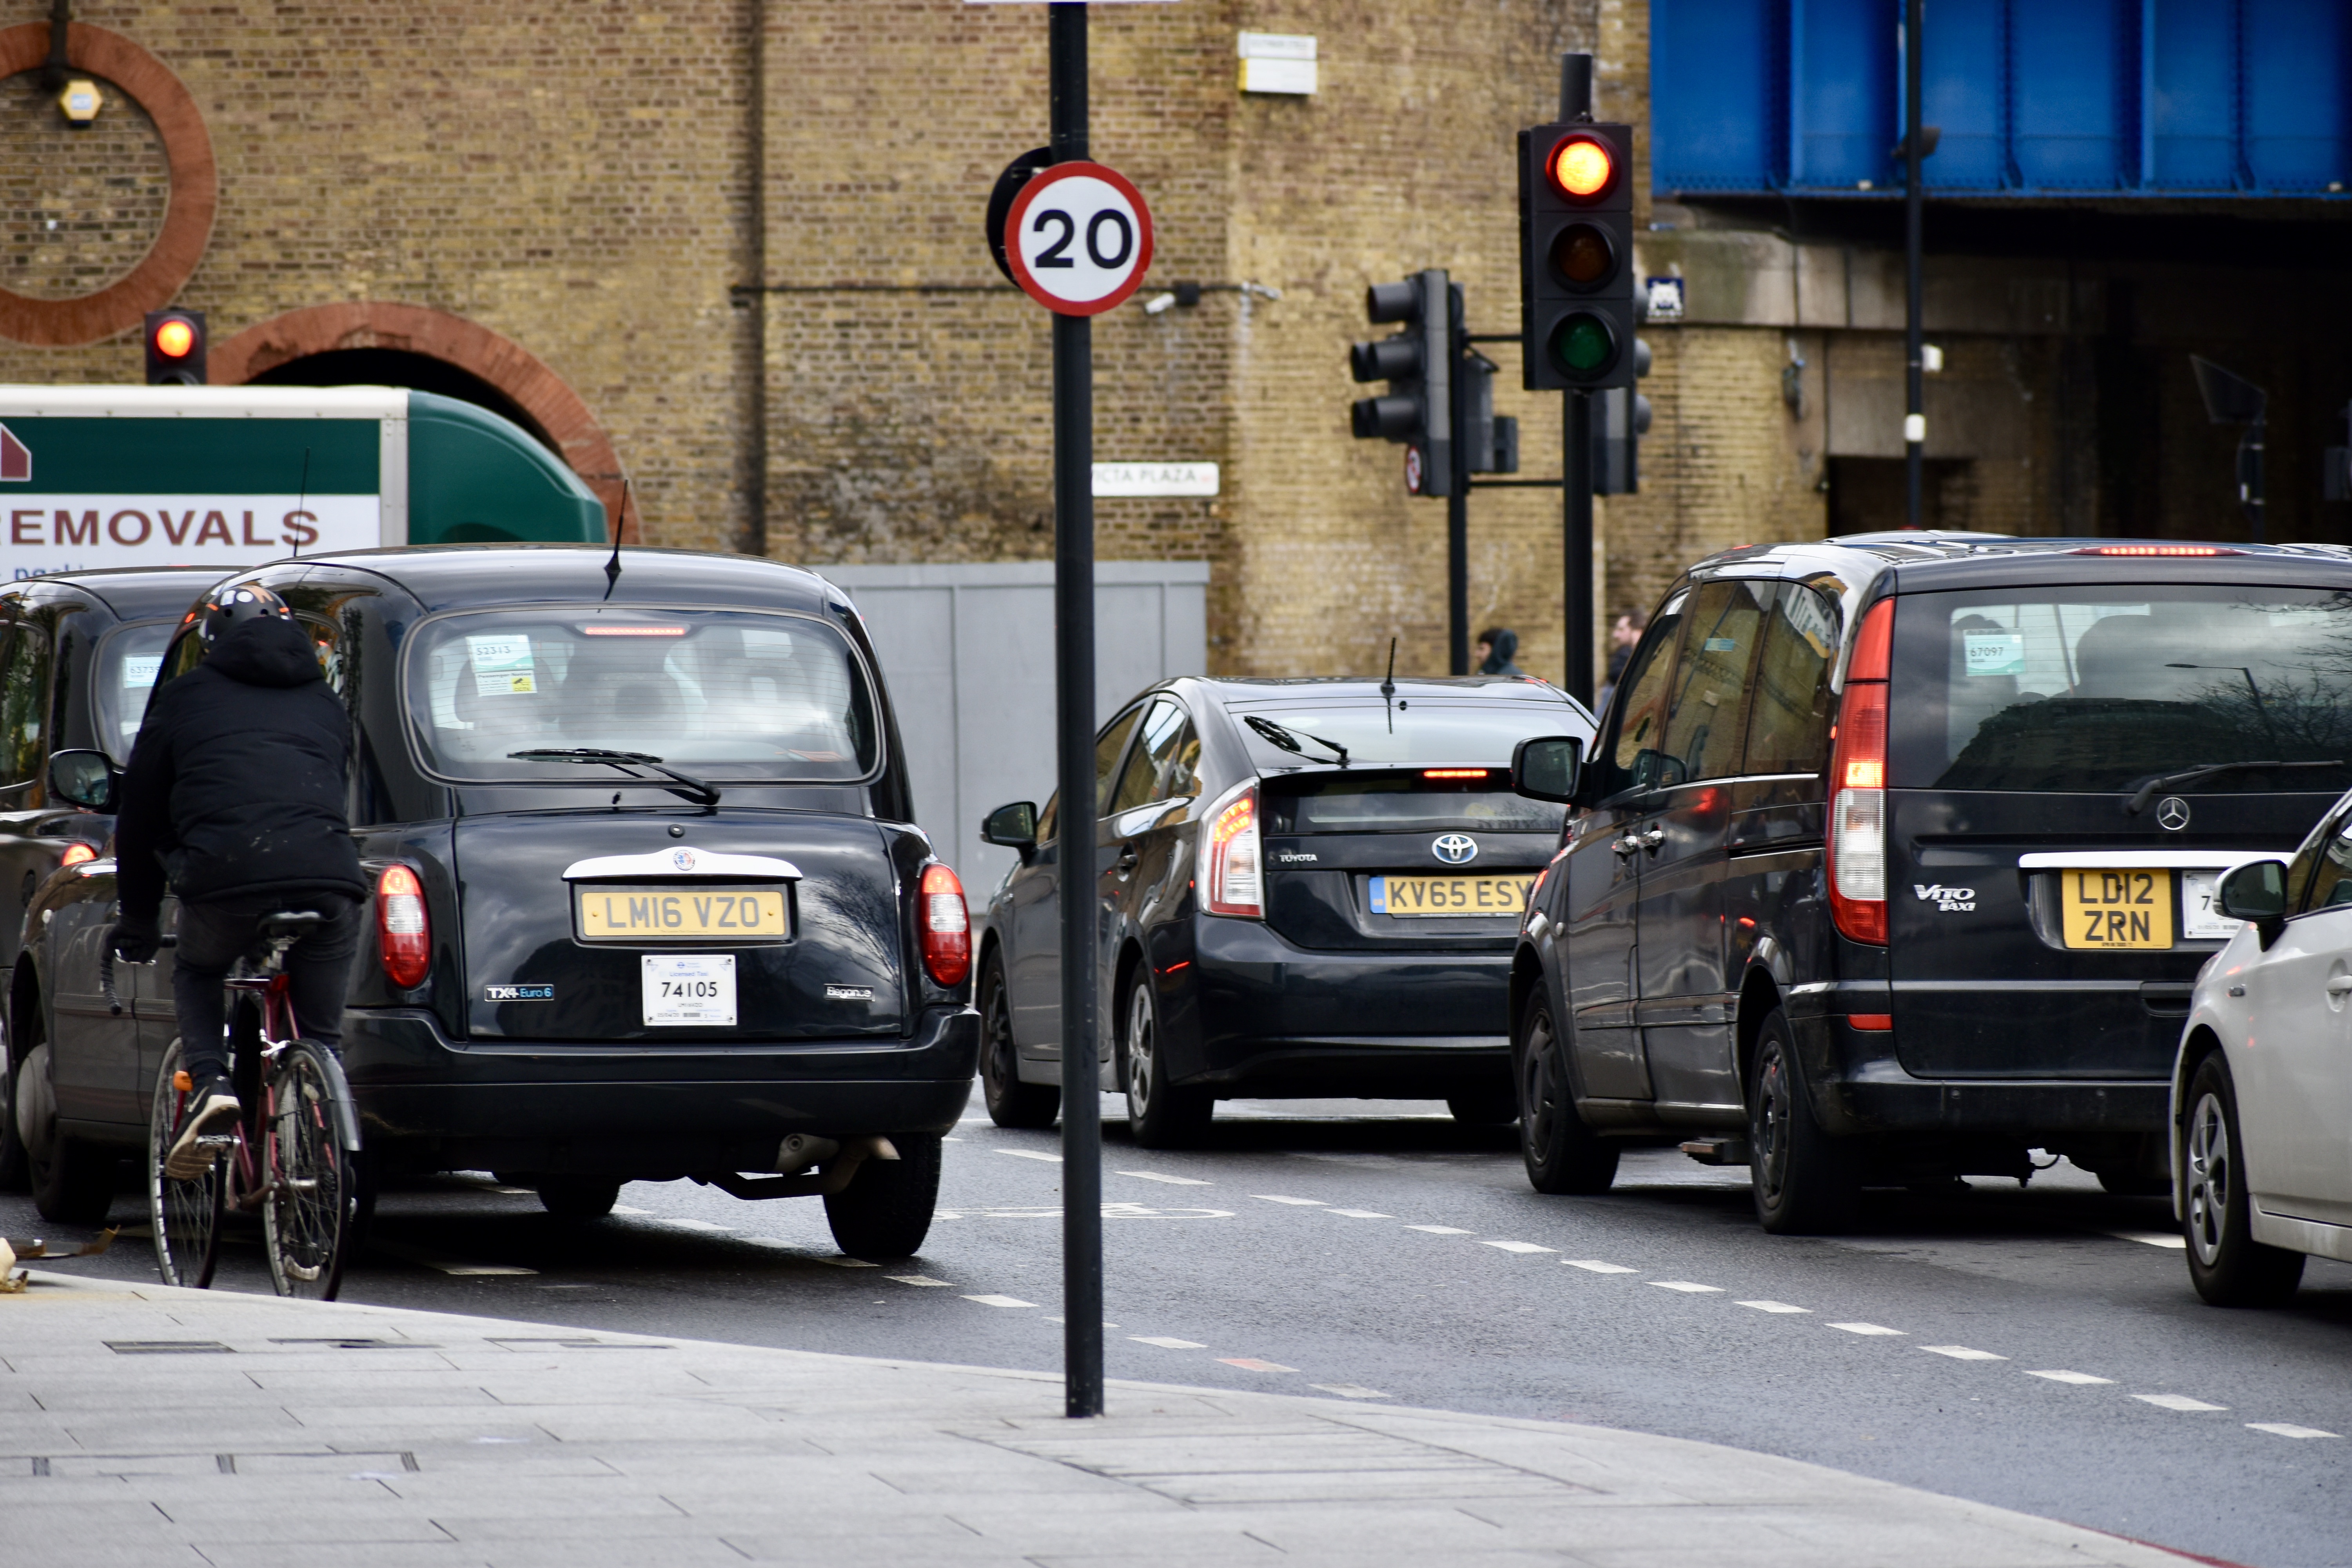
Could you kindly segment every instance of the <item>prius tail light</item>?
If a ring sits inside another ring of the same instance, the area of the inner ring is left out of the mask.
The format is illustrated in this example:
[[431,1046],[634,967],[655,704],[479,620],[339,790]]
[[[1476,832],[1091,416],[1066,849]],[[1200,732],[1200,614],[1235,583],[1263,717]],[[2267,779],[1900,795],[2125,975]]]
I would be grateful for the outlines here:
[[1263,858],[1257,788],[1250,783],[1222,798],[1203,818],[1201,858],[1205,873],[1205,906],[1211,914],[1248,919],[1263,919]]
[[951,989],[962,984],[970,973],[971,954],[969,913],[964,890],[958,875],[945,863],[933,862],[924,867],[919,884],[920,937],[925,971],[937,984]]
[[430,971],[431,943],[429,920],[421,883],[415,871],[405,865],[390,865],[379,875],[376,889],[376,910],[381,959],[386,974],[396,987],[412,990],[423,984]]
[[1889,674],[1894,600],[1887,599],[1870,608],[1860,627],[1838,718],[1832,768],[1828,833],[1832,914],[1838,930],[1851,941],[1883,945],[1887,940],[1886,769]]

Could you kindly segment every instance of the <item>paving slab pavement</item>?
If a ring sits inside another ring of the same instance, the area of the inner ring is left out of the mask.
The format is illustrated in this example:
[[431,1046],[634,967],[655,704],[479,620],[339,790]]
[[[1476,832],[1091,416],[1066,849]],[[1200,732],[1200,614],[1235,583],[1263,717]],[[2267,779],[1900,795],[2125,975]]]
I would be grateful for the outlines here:
[[1662,1568],[1704,1560],[1712,1568],[2180,1568],[2181,1555],[2051,1521],[1738,1449],[1616,1429],[1297,1397],[1114,1382],[1102,1420],[1063,1419],[1059,1378],[1027,1373],[659,1339],[359,1305],[310,1303],[35,1273],[25,1294],[0,1296],[0,1535],[8,1563],[312,1568],[326,1548],[338,1568],[446,1568],[789,1563],[795,1568],[1304,1564]]

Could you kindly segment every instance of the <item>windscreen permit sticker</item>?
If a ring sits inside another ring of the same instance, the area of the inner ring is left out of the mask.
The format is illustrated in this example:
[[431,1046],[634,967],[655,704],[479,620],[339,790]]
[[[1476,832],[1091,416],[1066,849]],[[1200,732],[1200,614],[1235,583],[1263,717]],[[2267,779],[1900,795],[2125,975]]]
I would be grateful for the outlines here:
[[536,691],[533,656],[530,637],[523,635],[504,636],[474,636],[469,640],[478,695],[532,694]]
[[1969,677],[2021,676],[2024,673],[2025,660],[2024,638],[2021,633],[1968,631],[1963,633],[1966,674]]
[[159,653],[152,655],[127,655],[123,659],[121,668],[121,685],[126,689],[152,689],[161,667],[163,655]]

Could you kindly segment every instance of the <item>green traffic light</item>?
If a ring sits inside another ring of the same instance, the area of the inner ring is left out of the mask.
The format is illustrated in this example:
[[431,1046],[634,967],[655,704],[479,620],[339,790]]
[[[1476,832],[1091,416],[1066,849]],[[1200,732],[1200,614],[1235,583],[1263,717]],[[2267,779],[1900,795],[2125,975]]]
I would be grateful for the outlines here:
[[1615,361],[1617,351],[1615,336],[1606,322],[1591,313],[1579,312],[1565,318],[1553,333],[1550,346],[1554,359],[1565,374],[1580,378],[1595,377],[1606,372]]

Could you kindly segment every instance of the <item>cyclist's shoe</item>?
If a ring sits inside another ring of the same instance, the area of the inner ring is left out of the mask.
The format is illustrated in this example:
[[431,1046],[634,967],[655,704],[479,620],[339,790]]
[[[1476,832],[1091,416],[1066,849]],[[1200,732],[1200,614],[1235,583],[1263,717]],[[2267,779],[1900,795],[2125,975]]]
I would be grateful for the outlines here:
[[188,1181],[201,1177],[213,1163],[218,1151],[202,1141],[214,1131],[225,1132],[242,1109],[227,1076],[215,1075],[203,1081],[191,1093],[184,1108],[180,1131],[164,1161],[164,1173],[173,1180]]

